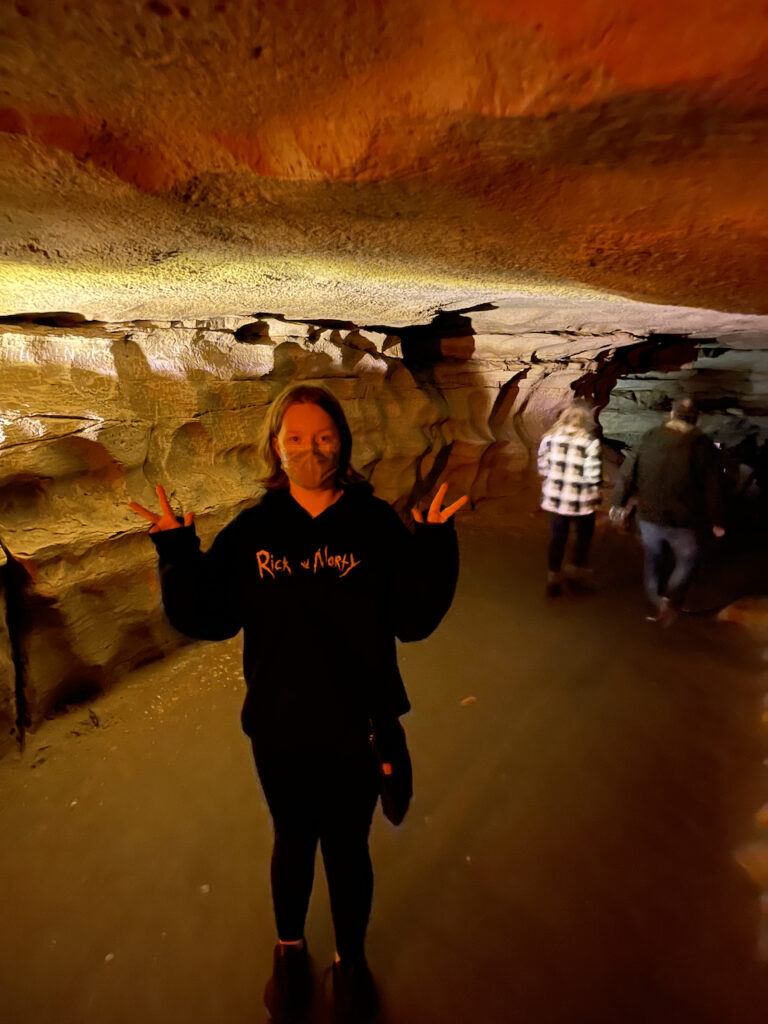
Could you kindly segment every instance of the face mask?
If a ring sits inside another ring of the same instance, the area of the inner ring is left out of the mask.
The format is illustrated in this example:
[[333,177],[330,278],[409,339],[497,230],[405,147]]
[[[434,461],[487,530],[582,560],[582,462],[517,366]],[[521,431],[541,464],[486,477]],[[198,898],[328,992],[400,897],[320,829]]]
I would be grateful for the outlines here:
[[300,487],[307,490],[321,490],[330,487],[339,465],[339,449],[297,448],[287,448],[281,452],[281,462],[283,470],[290,481]]

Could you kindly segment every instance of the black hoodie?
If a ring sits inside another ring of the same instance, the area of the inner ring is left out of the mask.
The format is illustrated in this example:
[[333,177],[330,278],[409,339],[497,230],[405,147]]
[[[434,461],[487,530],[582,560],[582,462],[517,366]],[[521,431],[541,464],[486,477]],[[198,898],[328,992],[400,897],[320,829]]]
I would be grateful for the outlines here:
[[366,485],[350,486],[334,504],[313,519],[292,497],[287,489],[267,491],[255,506],[241,513],[218,535],[207,554],[202,552],[193,526],[150,534],[159,552],[163,601],[168,618],[179,631],[193,638],[215,640],[229,638],[244,629],[244,671],[247,688],[241,723],[257,749],[291,751],[333,745],[352,730],[366,729],[368,718],[387,720],[405,713],[410,707],[397,666],[395,636],[404,641],[423,639],[435,629],[452,602],[458,571],[458,549],[453,524],[417,524],[413,535],[387,503],[374,497]]

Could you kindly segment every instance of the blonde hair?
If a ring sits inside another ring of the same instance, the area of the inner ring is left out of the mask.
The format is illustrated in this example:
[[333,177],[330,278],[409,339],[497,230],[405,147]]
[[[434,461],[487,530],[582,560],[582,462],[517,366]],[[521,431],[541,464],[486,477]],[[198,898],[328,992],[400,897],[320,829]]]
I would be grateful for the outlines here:
[[596,425],[594,419],[592,406],[582,400],[577,400],[561,411],[553,425],[546,433],[549,434],[561,431],[568,433],[592,435],[596,434]]

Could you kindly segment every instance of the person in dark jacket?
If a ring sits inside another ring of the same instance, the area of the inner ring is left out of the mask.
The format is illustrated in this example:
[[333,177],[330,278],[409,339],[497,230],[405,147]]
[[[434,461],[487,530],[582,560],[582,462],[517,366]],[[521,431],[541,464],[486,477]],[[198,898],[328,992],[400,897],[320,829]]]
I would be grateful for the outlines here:
[[[614,489],[611,519],[621,519],[631,496],[637,494],[637,512],[644,552],[644,582],[647,595],[654,606],[654,613],[648,618],[666,627],[674,620],[681,606],[698,564],[702,535],[711,530],[716,537],[723,537],[722,475],[718,454],[713,442],[696,427],[698,411],[691,397],[675,399],[668,422],[645,433],[635,455],[627,457]],[[665,580],[662,568],[666,555],[671,552],[674,564]]]
[[261,453],[267,468],[262,497],[220,532],[207,553],[201,552],[191,513],[178,520],[159,486],[160,516],[132,503],[133,509],[154,523],[149,531],[159,553],[163,603],[172,625],[190,637],[217,641],[244,632],[243,664],[247,690],[241,716],[274,825],[271,878],[278,939],[265,1001],[273,1021],[296,1021],[306,1010],[313,990],[304,933],[318,841],[324,860],[337,944],[333,975],[334,1009],[337,1022],[364,1020],[375,1015],[378,996],[364,956],[364,941],[372,900],[373,879],[367,839],[379,789],[379,775],[370,750],[369,734],[410,768],[400,718],[410,707],[397,665],[395,640],[421,640],[435,629],[452,602],[458,571],[458,549],[451,516],[468,500],[465,496],[442,510],[447,484],[439,489],[426,517],[414,509],[415,535],[350,465],[352,436],[338,400],[323,387],[299,385],[286,390],[272,402],[262,432]]

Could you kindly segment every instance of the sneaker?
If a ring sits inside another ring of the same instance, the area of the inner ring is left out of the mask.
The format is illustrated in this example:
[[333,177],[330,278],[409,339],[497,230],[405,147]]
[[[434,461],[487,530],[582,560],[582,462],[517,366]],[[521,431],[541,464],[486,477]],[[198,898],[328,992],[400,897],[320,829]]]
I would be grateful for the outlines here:
[[658,622],[661,628],[665,629],[671,626],[677,619],[679,614],[679,609],[671,604],[668,598],[662,598],[659,614]]
[[309,955],[305,942],[300,947],[278,943],[274,951],[272,975],[267,983],[264,994],[264,1003],[273,1024],[293,1024],[301,1019],[310,1005],[312,994],[312,979]]
[[333,993],[333,1024],[364,1024],[375,1020],[379,1007],[379,998],[374,981],[364,956],[347,963],[336,961],[332,969]]
[[656,614],[646,616],[646,621],[656,623],[662,628],[669,628],[678,617],[678,610],[672,606],[668,597],[660,598]]

